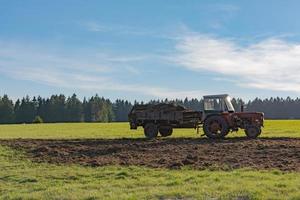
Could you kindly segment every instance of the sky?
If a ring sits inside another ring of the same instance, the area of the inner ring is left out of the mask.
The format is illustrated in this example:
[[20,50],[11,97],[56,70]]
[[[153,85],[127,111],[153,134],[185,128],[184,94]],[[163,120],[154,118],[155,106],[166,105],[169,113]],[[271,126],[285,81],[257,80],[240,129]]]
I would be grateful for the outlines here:
[[223,1],[205,0],[90,0],[54,0],[50,1],[30,0],[23,1],[15,0],[0,0],[0,95],[7,94],[14,99],[27,95],[48,97],[53,94],[71,95],[75,93],[81,98],[97,94],[113,100],[118,98],[130,100],[146,101],[152,99],[199,98],[203,95],[225,93],[245,99],[276,97],[297,97],[300,93],[300,32],[299,13],[300,1],[282,0]]

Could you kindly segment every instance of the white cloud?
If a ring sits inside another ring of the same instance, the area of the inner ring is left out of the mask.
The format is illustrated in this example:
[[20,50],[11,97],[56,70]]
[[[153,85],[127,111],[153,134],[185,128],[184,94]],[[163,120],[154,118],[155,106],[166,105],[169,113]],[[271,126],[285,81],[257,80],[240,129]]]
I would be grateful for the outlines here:
[[103,23],[96,21],[82,21],[78,23],[83,27],[86,28],[87,31],[94,32],[106,33],[109,32],[109,33],[118,35],[120,34],[138,36],[156,36],[158,33],[152,30],[148,29],[142,29],[134,27],[122,25],[112,24]]
[[175,60],[176,63],[189,69],[201,72],[205,71],[210,72],[214,72],[217,74],[226,76],[227,79],[231,79],[237,84],[244,87],[249,87],[270,90],[274,90],[300,93],[300,44],[298,43],[288,42],[282,39],[274,38],[269,38],[253,44],[245,46],[239,44],[233,40],[214,37],[195,33],[191,33],[177,40]]
[[221,11],[226,12],[235,12],[241,9],[236,5],[230,4],[213,4],[211,5],[210,6],[210,7],[219,12]]
[[125,92],[132,93],[137,98],[141,95],[146,95],[152,98],[167,98],[171,99],[189,97],[200,97],[201,91],[186,91],[184,92],[169,88],[160,87],[145,85],[142,83],[130,84],[119,80],[117,74],[120,73],[127,78],[133,78],[142,73],[132,65],[136,62],[141,62],[149,57],[145,55],[114,55],[100,52],[74,52],[70,53],[52,50],[47,51],[45,46],[43,47],[19,43],[0,42],[0,73],[17,80],[26,80],[59,88],[69,88],[77,91],[82,90],[96,93],[104,91],[121,92]]

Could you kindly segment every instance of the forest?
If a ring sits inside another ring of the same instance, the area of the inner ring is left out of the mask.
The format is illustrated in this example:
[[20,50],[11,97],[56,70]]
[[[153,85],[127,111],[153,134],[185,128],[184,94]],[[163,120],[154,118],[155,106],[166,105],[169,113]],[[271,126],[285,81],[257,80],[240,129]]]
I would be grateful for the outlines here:
[[[152,100],[148,102],[140,102],[136,101],[132,102],[126,100],[118,99],[114,101],[97,95],[81,100],[74,94],[68,97],[62,94],[58,95],[53,95],[47,98],[37,97],[32,97],[27,96],[14,101],[6,95],[0,96],[0,124],[23,123],[40,123],[45,122],[49,123],[60,122],[122,122],[127,121],[127,116],[134,104],[141,104],[150,103],[154,104],[159,103],[175,103],[196,110],[202,110],[203,106],[203,99],[190,99],[186,98],[183,100],[179,99],[171,100],[166,99],[162,100]],[[239,111],[242,104],[245,106],[245,111],[255,111],[264,112],[266,119],[300,119],[300,98],[293,99],[289,97],[285,98],[277,97],[273,98],[263,99],[256,98],[245,103],[241,98],[233,98],[232,102],[236,110]]]

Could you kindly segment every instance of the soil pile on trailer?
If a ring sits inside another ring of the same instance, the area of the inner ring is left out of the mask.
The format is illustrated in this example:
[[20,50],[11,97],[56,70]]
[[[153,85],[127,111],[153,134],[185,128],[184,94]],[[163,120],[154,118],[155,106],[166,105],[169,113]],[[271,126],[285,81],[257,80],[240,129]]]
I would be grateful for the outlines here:
[[223,140],[214,140],[194,138],[170,138],[168,139],[149,140],[139,139],[93,139],[71,140],[34,140],[28,139],[6,140],[1,140],[0,144],[7,145],[13,148],[24,150],[29,157],[34,161],[39,162],[46,162],[58,164],[78,164],[90,166],[119,165],[131,165],[146,166],[158,168],[180,168],[184,166],[190,166],[197,169],[207,169],[211,168],[228,169],[233,169],[247,167],[258,169],[279,169],[285,171],[300,171],[300,138],[263,138],[252,140],[241,138],[230,138]]

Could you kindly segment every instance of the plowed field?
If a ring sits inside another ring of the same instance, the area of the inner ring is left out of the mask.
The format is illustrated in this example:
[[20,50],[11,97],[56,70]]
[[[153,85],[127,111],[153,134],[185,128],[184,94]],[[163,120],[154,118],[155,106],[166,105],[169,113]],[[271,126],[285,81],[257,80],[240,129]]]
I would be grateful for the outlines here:
[[157,168],[167,168],[176,169],[185,166],[190,166],[197,169],[217,168],[222,169],[233,169],[247,167],[257,169],[278,169],[284,171],[300,171],[300,138],[261,138],[253,140],[242,138],[228,138],[224,140],[214,140],[194,138],[168,138],[166,139],[147,140],[145,139],[90,139],[56,140],[24,139],[0,140],[0,144],[6,145],[16,149],[23,150],[29,158],[36,162],[45,162],[59,164],[77,164],[91,166],[116,165],[130,165],[145,166]]

